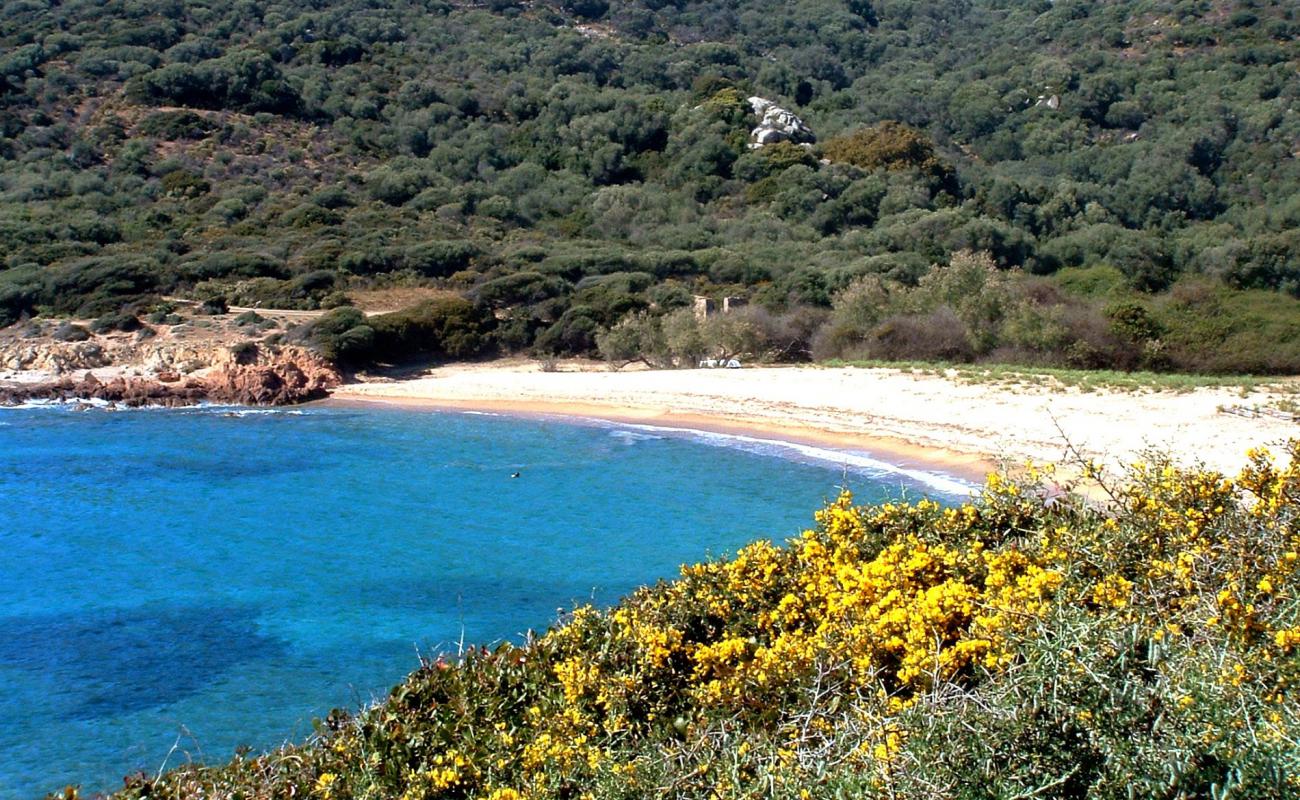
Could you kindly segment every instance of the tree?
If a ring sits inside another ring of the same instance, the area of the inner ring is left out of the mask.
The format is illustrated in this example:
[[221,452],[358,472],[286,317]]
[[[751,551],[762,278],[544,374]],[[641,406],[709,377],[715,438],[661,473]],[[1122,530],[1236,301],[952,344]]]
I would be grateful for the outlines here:
[[891,171],[915,169],[945,183],[950,182],[953,176],[952,168],[939,157],[930,138],[915,128],[893,120],[889,120],[830,140],[823,147],[824,154],[833,162],[846,163],[868,170],[882,169]]
[[662,324],[665,347],[672,356],[675,366],[693,366],[709,354],[710,346],[705,333],[693,308],[679,308],[663,317]]
[[488,334],[493,324],[493,318],[487,310],[464,298],[450,295],[425,301],[407,309],[370,318],[368,322],[374,328],[376,357],[390,359],[400,359],[418,356],[440,359],[468,359],[486,352],[489,343]]
[[673,366],[659,317],[642,312],[628,316],[596,337],[598,350],[613,370],[617,370],[631,363],[639,361],[653,368],[660,368]]

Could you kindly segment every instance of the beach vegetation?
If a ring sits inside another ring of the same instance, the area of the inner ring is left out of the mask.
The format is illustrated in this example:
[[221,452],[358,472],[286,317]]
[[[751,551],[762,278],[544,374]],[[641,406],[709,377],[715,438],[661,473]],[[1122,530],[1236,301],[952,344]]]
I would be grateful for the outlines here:
[[1078,389],[1084,391],[1154,392],[1158,391],[1185,392],[1201,388],[1222,388],[1238,390],[1243,396],[1256,391],[1287,394],[1298,390],[1291,380],[1248,375],[1226,376],[1159,372],[1036,367],[1030,369],[1018,364],[992,363],[975,364],[916,360],[846,360],[832,359],[818,364],[828,368],[851,367],[870,369],[894,369],[922,375],[936,375],[960,382]]
[[322,316],[288,331],[288,340],[309,344],[329,358],[349,367],[361,367],[376,364],[401,364],[415,359],[428,360],[471,359],[490,352],[491,340],[489,336],[495,321],[486,309],[454,294],[428,299],[400,311],[368,316],[350,305],[332,309]]
[[135,314],[127,312],[121,312],[102,316],[91,322],[89,327],[92,332],[101,334],[115,331],[130,332],[136,331],[141,329],[142,324]]
[[660,369],[694,367],[705,359],[725,363],[735,358],[762,363],[806,361],[810,357],[813,337],[824,317],[819,312],[806,310],[775,314],[761,307],[743,307],[731,313],[710,315],[702,319],[693,308],[682,307],[661,316],[642,311],[626,317],[610,329],[595,335],[596,348],[603,359],[615,370],[636,361]]
[[493,323],[493,317],[483,308],[461,297],[448,296],[426,300],[405,310],[375,316],[368,321],[375,332],[375,358],[386,360],[403,360],[418,356],[427,358],[465,360],[484,354],[490,345],[487,334]]
[[1050,467],[991,474],[979,495],[951,506],[924,499],[858,505],[846,490],[816,512],[811,528],[780,545],[761,539],[724,558],[683,566],[677,578],[639,589],[611,608],[575,607],[546,632],[512,642],[428,658],[381,702],[354,712],[332,711],[309,742],[268,753],[129,778],[119,797],[473,797],[479,798],[1012,797],[1284,797],[1300,791],[1299,705],[1293,696],[1300,674],[1300,544],[1294,523],[1300,500],[1300,442],[1278,456],[1255,449],[1237,477],[1172,463],[1155,453],[1120,476],[1076,464],[1102,501],[1083,499]]
[[1274,305],[1275,293],[1248,298],[1255,291],[1239,292],[1202,278],[1183,278],[1161,295],[1137,297],[1114,289],[1117,273],[1108,268],[1073,272],[1064,286],[1037,276],[1000,269],[990,254],[955,252],[945,266],[935,268],[911,286],[872,275],[857,278],[835,296],[829,321],[818,333],[813,353],[822,360],[923,360],[958,363],[1018,363],[1027,366],[1217,374],[1288,374],[1300,365],[1300,342],[1283,319],[1287,312]]
[[64,322],[55,328],[51,335],[54,340],[64,342],[77,342],[86,341],[90,339],[92,335],[90,330],[83,326],[68,322]]

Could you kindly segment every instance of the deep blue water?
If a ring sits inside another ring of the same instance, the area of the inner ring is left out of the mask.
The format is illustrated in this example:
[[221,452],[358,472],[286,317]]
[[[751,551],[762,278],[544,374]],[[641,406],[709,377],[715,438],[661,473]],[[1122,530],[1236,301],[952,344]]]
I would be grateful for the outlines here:
[[240,744],[262,749],[309,734],[312,719],[337,706],[355,708],[381,695],[426,656],[466,642],[488,643],[548,626],[559,609],[585,600],[607,605],[637,585],[674,575],[678,564],[728,552],[755,538],[783,539],[810,524],[812,511],[846,481],[862,499],[938,493],[943,486],[880,470],[870,459],[730,437],[605,424],[366,408],[318,407],[295,411],[190,410],[80,413],[67,408],[0,409],[0,785],[0,799],[36,797],[70,783],[110,790],[129,772],[195,759],[226,760]]

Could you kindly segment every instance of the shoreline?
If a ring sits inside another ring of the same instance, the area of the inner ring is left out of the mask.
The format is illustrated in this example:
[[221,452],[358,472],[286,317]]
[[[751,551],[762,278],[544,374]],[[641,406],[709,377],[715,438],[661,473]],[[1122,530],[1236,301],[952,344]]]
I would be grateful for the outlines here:
[[567,416],[741,435],[870,453],[895,466],[946,473],[980,485],[991,470],[1021,470],[1029,464],[1056,466],[1062,482],[1078,476],[1080,457],[1100,462],[1112,476],[1152,451],[1188,466],[1200,465],[1233,476],[1246,464],[1246,450],[1260,446],[1273,448],[1300,434],[1300,425],[1272,417],[1243,418],[1220,410],[1248,402],[1264,404],[1293,396],[1272,388],[1203,387],[1177,391],[1087,390],[1050,383],[1010,384],[964,382],[950,376],[891,368],[789,366],[718,370],[629,370],[612,372],[593,362],[565,362],[557,371],[523,359],[441,366],[411,378],[346,383],[334,391],[330,402],[378,403],[450,410],[479,410],[522,416]]
[[998,465],[984,456],[919,446],[905,441],[854,433],[841,434],[807,427],[750,421],[640,407],[622,407],[593,403],[528,401],[435,399],[412,397],[374,396],[346,392],[345,387],[328,398],[315,404],[331,406],[383,406],[435,411],[484,412],[525,419],[558,419],[564,421],[597,421],[625,425],[640,425],[689,433],[700,432],[751,438],[759,441],[816,447],[849,455],[864,454],[902,475],[919,472],[955,479],[978,488]]
[[487,411],[522,417],[564,417],[718,433],[835,450],[876,460],[896,471],[939,473],[980,485],[991,471],[1018,472],[1030,465],[1057,467],[1058,480],[1091,495],[1101,488],[1078,481],[1085,461],[1100,464],[1110,478],[1122,478],[1130,464],[1155,458],[1235,476],[1247,462],[1247,449],[1263,446],[1277,452],[1300,433],[1296,418],[1274,410],[1291,408],[1300,392],[1296,383],[1129,389],[1064,385],[1048,376],[1021,374],[1013,381],[975,381],[954,372],[916,371],[903,367],[758,366],[735,370],[609,370],[600,362],[576,360],[548,364],[519,358],[445,365],[403,378],[365,377],[338,385],[339,375],[318,366],[313,357],[291,349],[264,353],[252,364],[230,363],[201,377],[156,374],[118,367],[83,372],[82,378],[47,376],[48,382],[0,383],[0,402],[43,399],[72,401],[107,400],[127,405],[188,405],[200,401],[284,406],[310,402],[386,404],[459,411]]

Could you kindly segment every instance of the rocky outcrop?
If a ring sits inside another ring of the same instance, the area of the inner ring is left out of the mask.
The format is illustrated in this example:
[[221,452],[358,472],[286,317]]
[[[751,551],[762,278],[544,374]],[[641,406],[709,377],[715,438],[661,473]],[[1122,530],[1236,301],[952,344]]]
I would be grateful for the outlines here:
[[112,359],[99,343],[87,341],[71,343],[36,340],[19,340],[0,348],[0,369],[19,371],[40,371],[58,375],[106,366],[112,363]]
[[341,382],[341,377],[335,368],[318,355],[302,348],[281,348],[263,356],[260,351],[250,358],[246,350],[240,353],[233,353],[229,363],[214,370],[203,379],[208,399],[219,402],[252,405],[289,405],[323,398]]
[[747,99],[753,111],[760,119],[760,124],[751,131],[750,148],[756,148],[783,141],[787,141],[799,144],[809,144],[816,141],[816,137],[800,118],[793,113],[764,98],[755,96]]
[[51,382],[0,386],[0,404],[14,404],[40,399],[65,401],[98,400],[134,407],[150,405],[181,406],[206,401],[228,404],[255,405],[290,405],[323,398],[341,381],[341,376],[329,363],[313,352],[300,348],[262,348],[249,345],[226,351],[223,363],[200,377],[182,377],[174,372],[160,372],[156,378],[119,376],[103,381],[89,371],[80,378],[65,377]]
[[61,342],[42,336],[0,341],[0,371],[29,372],[43,372],[55,375],[71,374],[114,365],[128,365],[144,373],[173,371],[186,374],[230,360],[230,348],[219,342],[135,341],[119,337],[112,338],[98,337],[93,341]]
[[53,382],[0,386],[0,405],[11,405],[37,400],[49,400],[66,402],[99,400],[130,407],[153,406],[181,406],[192,405],[208,398],[205,387],[197,379],[188,379],[184,383],[164,384],[153,379],[117,377],[103,382],[89,371],[80,378],[65,377]]
[[220,343],[200,342],[167,342],[134,347],[128,352],[115,353],[117,362],[135,364],[145,371],[152,373],[175,372],[181,374],[187,374],[224,363],[230,359],[230,348]]

